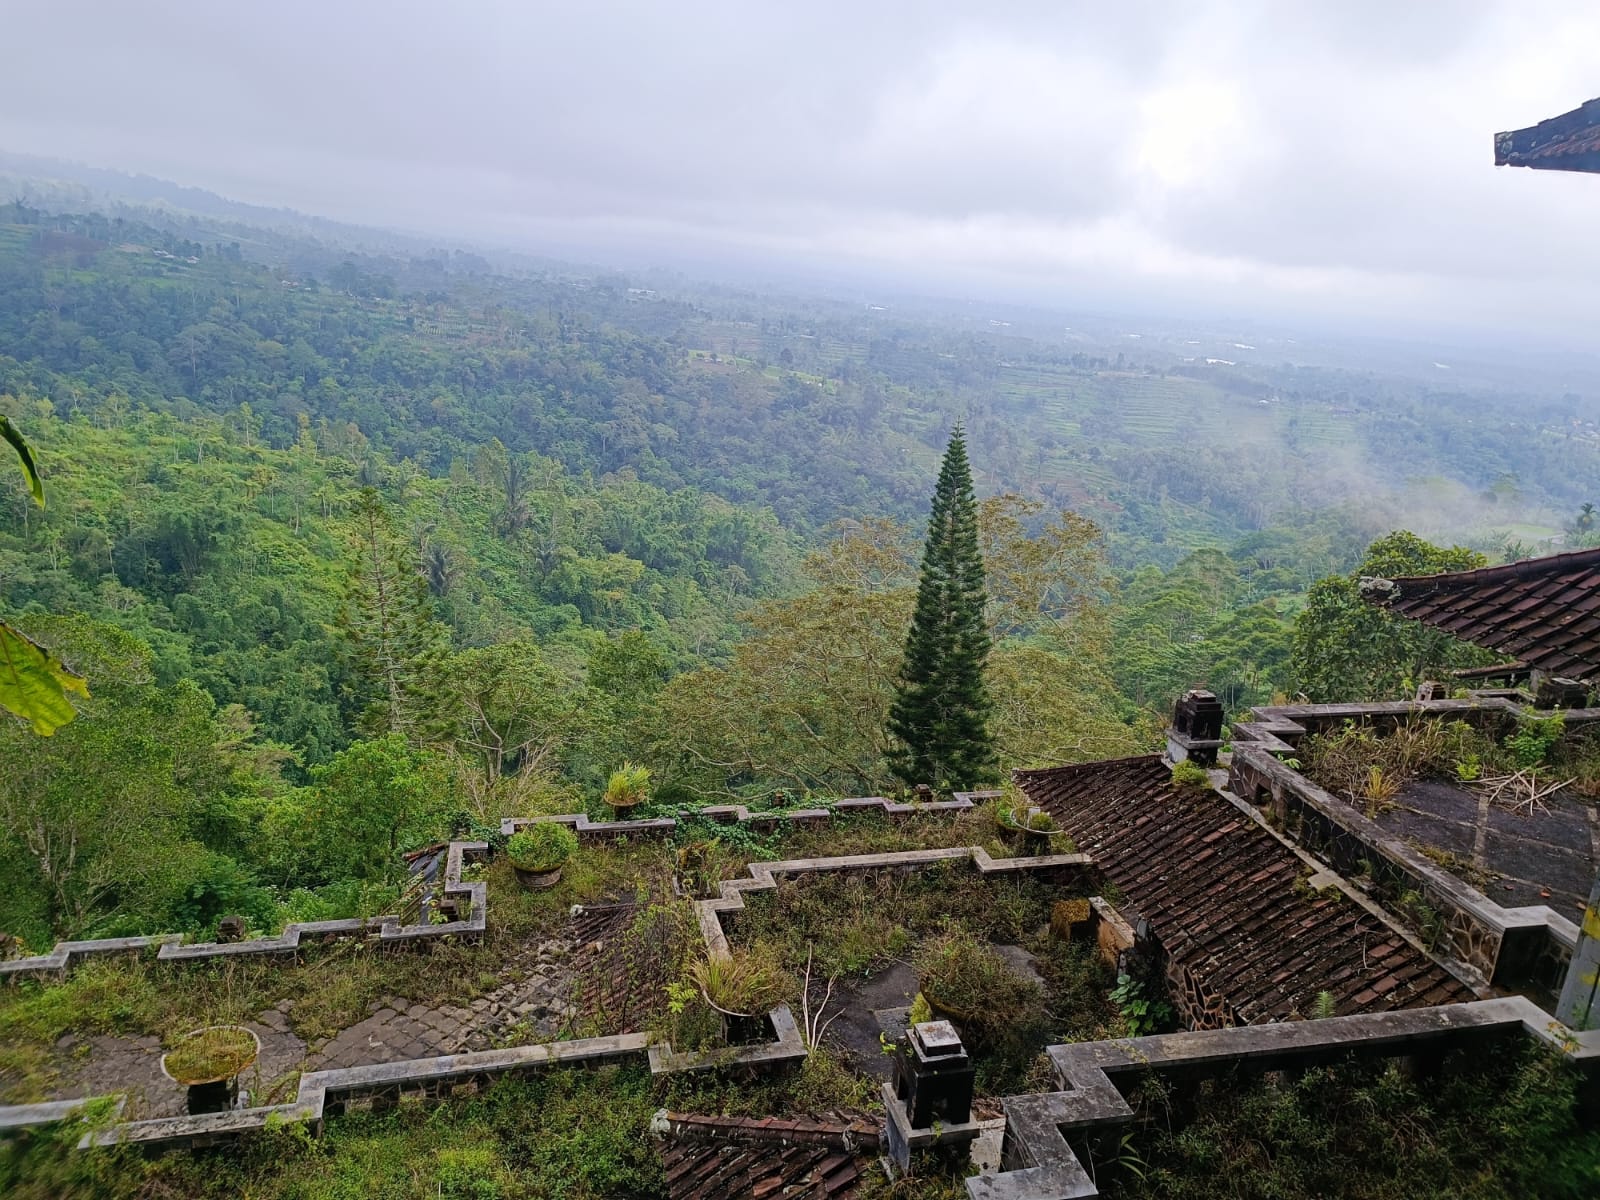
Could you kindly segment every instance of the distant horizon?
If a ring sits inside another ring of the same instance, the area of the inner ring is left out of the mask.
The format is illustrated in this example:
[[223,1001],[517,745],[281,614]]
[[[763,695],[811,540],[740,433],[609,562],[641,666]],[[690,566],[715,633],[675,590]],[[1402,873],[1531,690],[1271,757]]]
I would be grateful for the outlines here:
[[[31,176],[33,180],[104,192],[112,202],[248,224],[253,215],[342,228],[351,235],[377,235],[415,241],[429,247],[544,260],[550,265],[594,273],[673,274],[702,286],[729,287],[761,294],[788,291],[831,303],[878,303],[950,310],[976,305],[995,306],[996,312],[1118,325],[1144,323],[1161,332],[1225,327],[1240,335],[1269,333],[1318,341],[1370,343],[1394,348],[1447,350],[1468,361],[1485,353],[1484,336],[1494,338],[1496,351],[1537,356],[1555,352],[1585,360],[1572,365],[1600,372],[1600,354],[1580,339],[1570,341],[1550,331],[1508,333],[1504,328],[1419,322],[1407,326],[1390,321],[1366,321],[1349,314],[1268,314],[1246,311],[1177,312],[1139,305],[1139,295],[1121,294],[1122,307],[1074,307],[1070,300],[1023,294],[990,283],[968,294],[939,290],[939,281],[876,275],[861,263],[797,264],[767,257],[729,258],[683,253],[673,256],[639,247],[626,252],[613,245],[586,247],[567,242],[513,244],[451,229],[392,225],[230,195],[199,183],[165,177],[147,171],[16,151],[0,145],[0,179],[10,162],[16,171],[63,169],[109,178],[92,183],[70,176]],[[162,198],[114,194],[114,181],[166,188],[245,213],[187,210]]]
[[[0,146],[184,183],[267,207],[636,269],[658,266],[744,279],[782,277],[1025,302],[1068,311],[1210,314],[1220,320],[1281,319],[1318,328],[1541,345],[1589,346],[1600,266],[1594,178],[1494,166],[1493,135],[1567,112],[1600,92],[1589,50],[1600,38],[1600,10],[1568,0],[1479,0],[1445,9],[1355,0],[1340,6],[1161,0],[1111,8],[1035,0],[985,11],[943,0],[861,6],[830,0],[793,10],[692,0],[668,10],[636,0],[562,9],[492,0],[451,10],[365,0],[167,7],[158,11],[67,0],[20,10],[7,27],[14,60],[0,83]],[[73,70],[50,50],[71,46]]]

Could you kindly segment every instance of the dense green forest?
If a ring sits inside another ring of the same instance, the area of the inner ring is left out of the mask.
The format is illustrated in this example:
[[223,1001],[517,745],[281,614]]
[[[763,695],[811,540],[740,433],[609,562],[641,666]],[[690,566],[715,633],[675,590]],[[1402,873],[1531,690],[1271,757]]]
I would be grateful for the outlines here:
[[[0,929],[36,946],[58,937],[211,927],[224,912],[245,912],[254,927],[376,909],[392,899],[401,851],[514,814],[596,807],[606,774],[627,758],[651,767],[656,805],[869,793],[895,788],[884,730],[913,601],[920,524],[940,447],[956,419],[967,419],[989,596],[991,726],[1003,768],[1133,752],[1154,745],[1164,711],[1185,686],[1210,684],[1233,710],[1305,689],[1321,699],[1372,688],[1399,695],[1416,680],[1334,654],[1358,563],[1409,494],[1517,518],[1577,509],[1597,456],[1575,396],[1513,411],[1316,368],[1232,373],[1159,352],[1149,361],[928,320],[704,289],[679,294],[599,273],[505,267],[463,251],[374,254],[293,234],[157,213],[49,213],[15,202],[0,210],[0,407],[36,448],[50,501],[41,511],[9,473],[0,481],[0,613],[89,678],[79,718],[47,740],[6,719],[0,731]],[[1407,470],[1401,487],[1371,494],[1335,483],[1354,456],[1371,475]],[[1374,548],[1383,567],[1456,563],[1420,542]],[[1478,549],[1496,554],[1535,522],[1485,526]],[[1406,661],[1450,665],[1449,646]]]

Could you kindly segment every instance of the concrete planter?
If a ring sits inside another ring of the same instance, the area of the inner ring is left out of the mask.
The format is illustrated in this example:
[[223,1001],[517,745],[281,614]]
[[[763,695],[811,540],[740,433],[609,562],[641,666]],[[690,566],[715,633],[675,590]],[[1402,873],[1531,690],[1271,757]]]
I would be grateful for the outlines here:
[[513,864],[513,871],[522,887],[532,891],[546,890],[556,886],[561,882],[562,868],[558,867],[544,871],[534,871]]
[[[169,1079],[187,1088],[186,1107],[191,1115],[225,1111],[233,1107],[238,1094],[237,1078],[255,1063],[260,1053],[260,1038],[249,1028],[229,1025],[205,1027],[188,1033],[174,1050],[162,1055],[159,1068]],[[174,1065],[171,1060],[183,1044],[206,1035],[220,1033],[233,1034],[238,1047],[250,1047],[227,1059],[220,1058],[203,1066]]]
[[949,1021],[959,1028],[973,1022],[975,1018],[972,1013],[946,1005],[939,1000],[935,992],[931,991],[926,980],[919,980],[919,991],[927,1002],[935,1019]]
[[[1017,820],[1014,812],[1003,810],[996,814],[996,823],[1003,830],[1011,833],[1020,834],[1030,843],[1047,844],[1053,839],[1067,836],[1067,831],[1057,828],[1037,829]],[[1044,811],[1036,807],[1028,807],[1025,814],[1029,818]]]
[[220,1069],[213,1071],[185,1071],[180,1068],[175,1071],[170,1061],[174,1052],[163,1054],[160,1063],[162,1073],[175,1082],[188,1087],[194,1087],[233,1079],[253,1065],[260,1053],[260,1039],[254,1032],[243,1026],[226,1025],[206,1027],[192,1031],[181,1040],[179,1045],[206,1034],[224,1031],[238,1035],[241,1043],[247,1040],[253,1047],[244,1058],[240,1059],[229,1069]]
[[734,1047],[768,1042],[774,1037],[774,1031],[769,1012],[751,1013],[741,1013],[728,1010],[716,1004],[702,988],[701,995],[709,1007],[718,1014],[722,1024],[723,1040],[727,1046]]
[[725,1042],[731,1047],[742,1046],[769,1042],[774,1037],[768,1015],[764,1013],[747,1015],[722,1013]]

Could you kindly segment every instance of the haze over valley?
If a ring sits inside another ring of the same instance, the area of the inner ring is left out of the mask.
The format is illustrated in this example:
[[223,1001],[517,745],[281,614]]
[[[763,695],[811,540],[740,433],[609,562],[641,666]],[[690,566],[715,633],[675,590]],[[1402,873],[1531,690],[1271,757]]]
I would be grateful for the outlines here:
[[1230,3],[811,4],[126,4],[64,0],[8,13],[0,133],[0,1193],[9,1196],[659,1200],[1105,1195],[1109,1200],[1578,1200],[1600,1193],[1592,1034],[1574,1013],[1598,957],[1600,743],[1593,731],[1600,672],[1600,356],[1594,343],[1600,14],[1577,3]]

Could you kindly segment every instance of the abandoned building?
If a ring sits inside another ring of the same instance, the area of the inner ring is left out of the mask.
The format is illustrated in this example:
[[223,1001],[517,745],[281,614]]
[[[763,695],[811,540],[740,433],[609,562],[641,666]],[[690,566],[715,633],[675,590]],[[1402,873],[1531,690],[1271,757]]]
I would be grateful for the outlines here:
[[[1363,582],[1366,601],[1507,655],[1505,662],[1423,689],[1415,701],[1258,707],[1227,729],[1216,697],[1195,690],[1176,703],[1166,753],[1017,772],[1015,782],[1046,834],[1021,833],[1016,857],[997,858],[975,845],[752,863],[741,877],[708,880],[689,900],[709,957],[737,947],[747,907],[791,881],[964,870],[986,880],[1033,880],[1058,891],[1050,933],[1085,944],[1124,974],[1162,981],[1180,1033],[1048,1046],[1055,1091],[1004,1096],[998,1113],[973,1106],[974,1057],[957,1020],[911,1021],[904,1001],[871,1014],[896,1052],[881,1090],[885,1115],[777,1113],[761,1118],[660,1111],[652,1125],[669,1195],[692,1200],[772,1195],[849,1196],[874,1172],[982,1168],[966,1182],[974,1200],[1097,1196],[1083,1137],[1134,1119],[1126,1089],[1151,1074],[1180,1087],[1219,1070],[1284,1071],[1342,1056],[1396,1058],[1520,1037],[1552,1046],[1589,1074],[1588,1106],[1596,1105],[1600,1036],[1594,1025],[1597,919],[1588,898],[1600,859],[1600,821],[1594,806],[1550,788],[1508,805],[1482,780],[1412,779],[1377,803],[1317,779],[1317,739],[1353,729],[1374,742],[1426,728],[1497,738],[1531,718],[1577,734],[1600,722],[1588,699],[1600,674],[1600,550],[1448,575]],[[644,906],[600,904],[574,913],[567,943],[540,945],[527,982],[510,982],[468,1010],[389,1001],[308,1061],[295,1093],[261,1105],[230,1099],[221,1109],[152,1111],[82,1135],[83,1147],[125,1141],[153,1148],[203,1146],[285,1119],[317,1127],[346,1110],[468,1094],[504,1074],[633,1060],[659,1075],[707,1070],[780,1071],[806,1058],[820,1026],[782,1003],[763,1018],[755,1038],[710,1055],[676,1048],[641,1029],[632,1008],[640,983],[623,937]],[[185,945],[164,937],[59,944],[51,954],[0,963],[0,978],[60,977],[88,958],[146,953],[173,965],[251,957],[291,966],[306,945],[361,938],[397,950],[483,936],[491,918],[487,885],[471,872],[489,846],[460,840],[415,858],[420,900],[400,917],[293,925],[277,936],[251,938],[225,927],[216,942]],[[702,811],[729,825],[823,829],[866,812],[893,821],[974,814],[994,793],[900,803],[872,798],[755,813],[735,805]],[[506,820],[504,832],[554,820],[591,845],[671,836],[677,817],[599,821],[575,815]],[[80,1098],[0,1108],[0,1133],[73,1120]],[[280,1014],[265,1014],[252,1036],[270,1053],[286,1034]],[[506,1034],[525,1018],[546,1040],[506,1045]],[[559,1000],[545,976],[563,970],[583,984]],[[570,1036],[581,1012],[606,1030],[596,1036]]]

